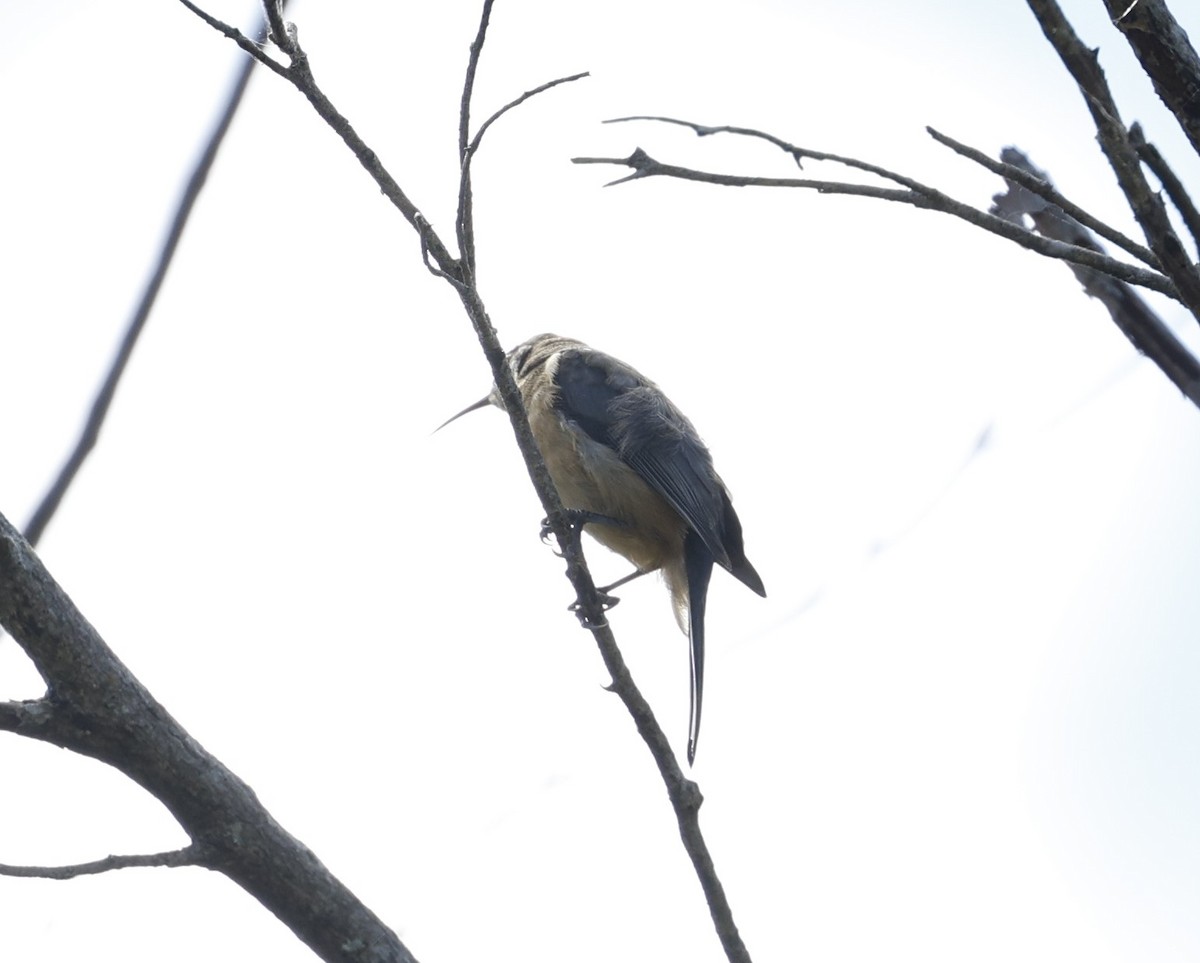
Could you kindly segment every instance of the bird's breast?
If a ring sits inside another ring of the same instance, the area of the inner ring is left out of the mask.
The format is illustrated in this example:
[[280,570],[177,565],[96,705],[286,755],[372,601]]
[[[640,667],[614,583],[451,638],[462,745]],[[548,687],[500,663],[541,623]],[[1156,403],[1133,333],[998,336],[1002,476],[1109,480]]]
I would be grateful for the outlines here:
[[531,411],[530,424],[549,471],[565,507],[597,513],[619,521],[620,525],[589,523],[585,530],[608,548],[624,556],[642,571],[650,571],[662,568],[681,556],[686,526],[679,514],[608,446],[593,439],[579,427],[553,409]]

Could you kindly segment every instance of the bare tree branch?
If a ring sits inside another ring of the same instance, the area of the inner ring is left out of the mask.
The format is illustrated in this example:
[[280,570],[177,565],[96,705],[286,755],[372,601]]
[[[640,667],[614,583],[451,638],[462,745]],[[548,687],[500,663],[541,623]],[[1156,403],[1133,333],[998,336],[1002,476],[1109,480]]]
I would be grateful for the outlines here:
[[0,876],[65,880],[87,875],[94,875],[126,868],[205,866],[198,847],[190,846],[181,849],[152,854],[112,855],[91,862],[61,866],[46,867],[38,866],[20,866],[0,863]]
[[1200,213],[1183,184],[1157,148],[1146,140],[1140,124],[1134,122],[1129,131],[1130,140],[1140,159],[1156,176],[1179,213],[1192,238],[1194,252],[1200,252]]
[[[1171,278],[1107,257],[1089,232],[1088,227],[1158,270],[1162,252],[1182,250],[1173,233],[1151,237],[1152,248],[1142,246],[1069,201],[1018,153],[996,160],[929,127],[927,131],[938,142],[1010,181],[1010,194],[990,212],[982,212],[924,184],[877,165],[792,144],[770,133],[731,125],[712,126],[661,116],[634,116],[617,121],[647,120],[687,127],[701,137],[727,133],[764,140],[788,154],[799,166],[804,158],[831,161],[902,185],[906,190],[816,179],[747,177],[707,172],[663,164],[639,149],[627,158],[575,157],[575,163],[613,163],[631,168],[633,173],[610,183],[616,184],[651,176],[664,176],[728,186],[790,187],[890,200],[948,213],[1045,255],[1066,260],[1089,294],[1104,302],[1117,325],[1139,351],[1151,358],[1188,399],[1200,407],[1200,362],[1128,285],[1137,285],[1183,300]],[[1162,178],[1190,225],[1194,211],[1186,192],[1164,163]],[[1174,257],[1173,267],[1186,284],[1196,274],[1186,257]],[[1023,216],[1031,216],[1040,234],[1025,229]]]
[[922,192],[927,189],[919,183],[905,176],[874,164],[850,157],[816,150],[792,144],[770,133],[744,127],[725,125],[711,126],[669,117],[640,115],[605,120],[604,124],[637,121],[651,121],[686,127],[694,131],[698,137],[710,136],[721,133],[728,133],[767,141],[791,156],[798,167],[802,167],[802,160],[807,159],[837,163],[852,169],[859,170],[899,184],[913,191]]
[[267,65],[299,90],[322,118],[349,148],[383,193],[413,228],[427,247],[429,255],[440,271],[460,280],[461,265],[422,216],[418,208],[384,167],[375,153],[317,85],[305,53],[298,42],[297,33],[293,25],[284,25],[284,53],[289,56],[289,65],[285,66],[276,62],[236,29],[206,13],[189,0],[179,0],[182,4],[215,29],[230,39],[259,62]]
[[1172,15],[1163,0],[1106,0],[1106,5],[1116,27],[1122,32],[1162,101],[1175,117],[1199,156],[1200,148],[1200,60],[1186,33]]
[[473,227],[473,196],[470,177],[469,150],[470,115],[476,75],[489,24],[493,0],[484,0],[478,30],[470,48],[460,103],[458,152],[460,167],[460,186],[456,219],[456,231],[463,268],[463,282],[470,284],[474,282],[475,257]]
[[272,820],[247,786],[206,752],[159,706],[108,648],[41,565],[25,540],[0,516],[0,619],[49,684],[56,710],[35,737],[115,766],[162,801],[205,854],[203,863],[226,874],[256,896],[326,960],[411,960],[394,936],[302,846]]
[[255,60],[247,60],[238,72],[222,112],[204,148],[197,159],[179,200],[153,272],[144,290],[86,420],[80,436],[62,468],[25,527],[25,536],[33,546],[38,543],[87,457],[96,445],[121,379],[153,308],[186,226],[249,83]]
[[287,77],[287,68],[272,58],[262,49],[264,41],[256,42],[249,39],[234,27],[215,18],[188,0],[179,0],[183,5],[205,22],[233,41],[256,61],[281,76]]
[[1157,257],[1148,249],[1096,218],[1063,196],[1047,181],[1041,179],[1028,168],[997,161],[980,151],[955,140],[928,126],[927,131],[934,139],[995,174],[1022,187],[1047,201],[1080,224],[1122,248],[1157,271],[1161,270]]
[[410,963],[414,958],[394,934],[304,846],[274,820],[247,785],[199,745],[148,692],[106,644],[51,577],[24,538],[0,514],[0,622],[29,657],[48,686],[49,694],[41,703],[5,703],[0,713],[8,729],[98,760],[116,768],[163,803],[190,838],[197,864],[220,872],[254,896],[324,960],[339,963]]
[[[811,189],[820,193],[872,197],[950,214],[1043,255],[1083,265],[1176,299],[1178,295],[1170,281],[1161,275],[1100,254],[1095,251],[1043,237],[1020,226],[961,202],[936,189],[882,168],[876,168],[891,180],[911,185],[910,189],[902,190],[845,182],[808,179],[748,177],[702,171],[660,163],[639,148],[626,158],[581,157],[571,159],[578,164],[613,164],[632,168],[635,173],[611,182],[610,186],[650,176],[662,176],[727,186],[755,186]],[[822,159],[853,162],[853,166],[864,170],[875,166],[851,159],[805,150],[803,156],[818,156]]]
[[1098,61],[1097,52],[1086,47],[1080,40],[1054,0],[1027,0],[1044,33],[1079,87],[1097,130],[1098,140],[1150,248],[1154,251],[1182,301],[1196,318],[1200,321],[1200,275],[1173,229],[1161,198],[1149,186]]
[[487,119],[471,139],[470,134],[470,118],[476,76],[489,24],[493,0],[485,0],[476,37],[471,45],[460,102],[459,135],[460,182],[456,222],[456,233],[463,265],[463,276],[467,283],[474,283],[476,262],[474,241],[473,196],[471,181],[471,164],[486,131],[506,113],[536,95],[557,86],[589,76],[586,71],[550,81],[524,93],[499,109]]
[[[1071,269],[1088,295],[1104,303],[1115,323],[1137,350],[1151,359],[1189,400],[1200,407],[1200,363],[1132,287],[1108,275],[1071,263]],[[1087,230],[1044,196],[1035,196],[1021,183],[1010,180],[1008,193],[995,196],[993,212],[1008,219],[1030,217],[1041,234],[1082,247],[1100,248]],[[1024,171],[1039,183],[1048,184],[1050,180],[1018,150],[1007,147],[1002,155],[1007,167]]]

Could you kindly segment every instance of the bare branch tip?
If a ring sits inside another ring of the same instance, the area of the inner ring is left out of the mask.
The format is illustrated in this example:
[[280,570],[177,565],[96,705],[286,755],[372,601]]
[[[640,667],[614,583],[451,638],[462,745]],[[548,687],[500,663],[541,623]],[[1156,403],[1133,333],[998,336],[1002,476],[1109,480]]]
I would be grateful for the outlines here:
[[194,844],[185,848],[152,854],[111,855],[95,861],[59,866],[40,866],[0,864],[0,876],[65,880],[87,875],[95,875],[125,868],[141,868],[197,866],[203,865],[199,850]]

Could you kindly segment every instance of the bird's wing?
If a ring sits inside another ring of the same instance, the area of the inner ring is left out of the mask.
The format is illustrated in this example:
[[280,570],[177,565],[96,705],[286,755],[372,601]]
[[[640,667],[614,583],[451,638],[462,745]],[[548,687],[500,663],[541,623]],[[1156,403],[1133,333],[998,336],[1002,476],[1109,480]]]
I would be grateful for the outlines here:
[[710,455],[690,423],[653,383],[622,362],[594,350],[572,349],[559,353],[555,373],[559,408],[565,416],[579,425],[593,439],[608,446],[682,516],[722,567],[732,569],[726,545],[726,519],[732,511],[728,497],[714,471]]

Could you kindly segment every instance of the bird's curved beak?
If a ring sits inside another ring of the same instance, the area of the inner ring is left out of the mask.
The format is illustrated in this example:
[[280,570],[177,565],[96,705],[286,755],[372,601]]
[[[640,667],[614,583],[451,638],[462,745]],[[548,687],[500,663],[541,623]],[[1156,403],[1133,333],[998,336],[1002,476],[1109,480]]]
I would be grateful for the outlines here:
[[435,433],[454,421],[466,414],[483,407],[491,403],[491,394],[470,405],[444,422],[435,429]]

